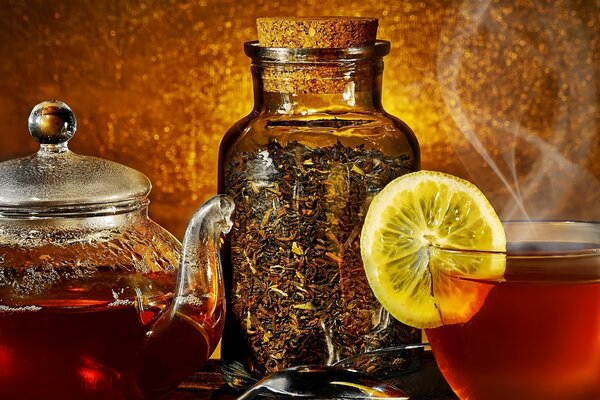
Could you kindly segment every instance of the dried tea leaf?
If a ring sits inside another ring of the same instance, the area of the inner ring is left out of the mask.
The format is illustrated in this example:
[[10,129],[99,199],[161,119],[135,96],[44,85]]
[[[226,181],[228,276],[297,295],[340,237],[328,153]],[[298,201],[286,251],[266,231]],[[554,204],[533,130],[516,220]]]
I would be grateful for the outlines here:
[[314,310],[316,309],[312,302],[305,302],[307,303],[297,304],[293,305],[293,308],[297,309],[306,310]]
[[301,256],[304,255],[304,251],[303,250],[297,243],[298,242],[293,242],[292,245],[292,252],[296,254]]

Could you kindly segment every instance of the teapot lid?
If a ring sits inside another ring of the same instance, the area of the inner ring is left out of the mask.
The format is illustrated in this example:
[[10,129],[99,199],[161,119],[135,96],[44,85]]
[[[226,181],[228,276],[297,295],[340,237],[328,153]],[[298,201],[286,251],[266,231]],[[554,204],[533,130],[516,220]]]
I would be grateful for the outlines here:
[[61,101],[45,101],[34,107],[28,119],[30,135],[41,145],[39,151],[31,156],[0,162],[0,216],[21,216],[30,217],[50,215],[72,215],[110,213],[137,208],[151,190],[151,183],[145,175],[136,170],[108,160],[75,154],[69,150],[67,144],[76,132],[76,118],[70,107]]

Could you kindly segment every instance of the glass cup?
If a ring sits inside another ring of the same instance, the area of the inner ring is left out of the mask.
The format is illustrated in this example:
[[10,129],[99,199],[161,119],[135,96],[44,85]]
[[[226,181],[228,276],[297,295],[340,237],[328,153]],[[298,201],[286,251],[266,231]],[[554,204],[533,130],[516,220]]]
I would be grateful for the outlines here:
[[600,222],[517,221],[504,223],[507,236],[507,254],[479,253],[443,250],[461,257],[506,257],[506,272],[502,279],[482,280],[450,275],[456,284],[483,295],[479,310],[466,323],[449,325],[426,330],[426,334],[438,365],[447,381],[460,399],[478,400],[511,399],[562,399],[583,400],[600,398]]

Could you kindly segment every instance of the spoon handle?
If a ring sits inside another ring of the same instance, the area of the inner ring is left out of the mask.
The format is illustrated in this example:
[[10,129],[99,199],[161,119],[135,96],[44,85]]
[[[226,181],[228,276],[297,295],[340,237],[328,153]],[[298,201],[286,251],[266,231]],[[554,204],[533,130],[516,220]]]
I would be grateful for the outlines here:
[[267,392],[269,391],[266,388],[260,384],[257,384],[251,387],[240,396],[235,400],[249,400]]

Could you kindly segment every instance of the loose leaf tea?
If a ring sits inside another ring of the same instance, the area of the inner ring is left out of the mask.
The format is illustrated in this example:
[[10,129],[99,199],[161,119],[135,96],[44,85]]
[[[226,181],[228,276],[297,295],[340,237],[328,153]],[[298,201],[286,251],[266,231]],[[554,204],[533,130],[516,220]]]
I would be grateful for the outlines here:
[[410,154],[392,156],[361,146],[351,148],[338,143],[332,146],[313,148],[294,141],[284,145],[272,140],[268,145],[257,151],[241,153],[231,157],[225,176],[227,192],[236,202],[235,223],[230,235],[232,272],[231,281],[231,313],[249,347],[249,354],[239,354],[239,361],[250,362],[252,371],[262,374],[301,364],[330,364],[348,356],[383,347],[419,341],[419,332],[396,321],[381,307],[373,295],[366,279],[360,256],[360,232],[370,199],[393,179],[414,170],[414,161]]

